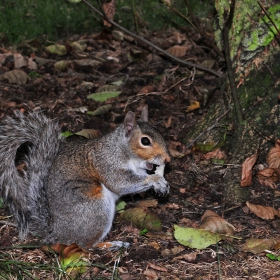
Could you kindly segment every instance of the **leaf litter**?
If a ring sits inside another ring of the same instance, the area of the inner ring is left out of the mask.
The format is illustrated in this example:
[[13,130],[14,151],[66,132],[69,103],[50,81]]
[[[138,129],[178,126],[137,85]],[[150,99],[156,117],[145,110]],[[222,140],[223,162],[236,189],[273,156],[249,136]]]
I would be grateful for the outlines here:
[[[172,187],[169,197],[158,197],[152,192],[125,197],[122,209],[126,214],[117,213],[112,230],[106,240],[122,240],[131,244],[128,250],[121,253],[95,248],[85,255],[82,251],[68,250],[64,261],[59,260],[66,268],[77,255],[76,270],[72,273],[81,273],[81,280],[90,277],[101,277],[111,280],[114,264],[118,262],[119,276],[123,279],[194,279],[199,276],[203,279],[214,279],[221,275],[225,279],[248,278],[248,275],[255,275],[261,279],[269,279],[280,275],[280,270],[266,255],[265,250],[272,250],[276,255],[280,255],[278,245],[280,227],[278,222],[280,202],[276,195],[277,183],[279,179],[279,142],[271,150],[267,157],[267,169],[255,172],[254,167],[259,158],[255,155],[246,162],[242,176],[242,185],[252,187],[252,200],[247,202],[248,212],[244,212],[244,207],[233,205],[224,205],[222,173],[224,166],[215,164],[212,159],[227,161],[226,151],[218,144],[210,142],[194,150],[185,150],[184,137],[203,117],[209,108],[199,99],[194,99],[200,89],[213,93],[213,98],[217,89],[217,78],[206,73],[193,75],[191,70],[162,59],[159,54],[149,53],[141,44],[136,46],[133,39],[120,32],[116,34],[103,31],[96,34],[75,36],[38,50],[33,48],[26,52],[14,52],[1,48],[0,53],[0,85],[1,99],[0,118],[12,114],[13,109],[19,109],[23,112],[33,110],[43,110],[50,118],[57,118],[64,133],[74,133],[78,131],[84,137],[97,137],[96,130],[105,133],[113,129],[122,122],[126,110],[133,110],[138,116],[145,103],[149,105],[150,122],[162,133],[172,150],[173,160],[166,173],[166,177]],[[205,54],[202,48],[194,46],[201,44],[199,36],[192,37],[192,33],[186,35],[174,30],[165,31],[165,36],[151,36],[150,40],[181,58],[196,57],[202,64],[217,70],[219,62],[214,55]],[[7,258],[14,256],[19,260],[49,263],[56,259],[56,254],[32,248],[12,249],[12,244],[22,244],[13,226],[7,223],[1,230],[0,251]],[[55,279],[59,278],[54,272],[40,271],[35,267],[29,271],[40,278]],[[96,100],[88,98],[93,94],[104,95]],[[7,217],[7,212],[1,208],[1,216]],[[30,237],[26,245],[38,240]],[[228,244],[234,247],[233,251],[225,249]],[[191,235],[193,241],[200,244],[186,242]],[[223,235],[237,237],[236,239],[228,239]],[[269,188],[262,186],[263,181]]]

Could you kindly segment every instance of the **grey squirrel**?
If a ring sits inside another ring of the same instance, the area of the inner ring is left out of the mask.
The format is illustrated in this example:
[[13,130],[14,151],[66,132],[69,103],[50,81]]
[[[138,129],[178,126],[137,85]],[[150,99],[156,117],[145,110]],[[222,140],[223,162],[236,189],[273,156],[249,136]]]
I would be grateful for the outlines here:
[[[24,239],[29,231],[42,238],[45,243],[50,244],[62,243],[68,245],[75,243],[84,248],[90,248],[102,240],[110,230],[115,213],[115,201],[123,195],[142,192],[152,188],[157,192],[164,194],[169,192],[169,186],[163,175],[164,164],[170,161],[170,156],[163,138],[158,131],[148,123],[148,110],[144,106],[140,120],[136,121],[134,113],[128,112],[125,117],[124,122],[112,132],[91,140],[66,141],[62,138],[58,123],[49,119],[41,113],[33,112],[26,116],[19,112],[15,112],[15,118],[8,117],[0,123],[0,194],[7,203],[17,222],[20,237]],[[25,168],[18,171],[14,160],[23,145],[28,146],[28,153],[24,155]],[[152,170],[154,165],[158,166],[154,174],[148,174],[146,170]]]

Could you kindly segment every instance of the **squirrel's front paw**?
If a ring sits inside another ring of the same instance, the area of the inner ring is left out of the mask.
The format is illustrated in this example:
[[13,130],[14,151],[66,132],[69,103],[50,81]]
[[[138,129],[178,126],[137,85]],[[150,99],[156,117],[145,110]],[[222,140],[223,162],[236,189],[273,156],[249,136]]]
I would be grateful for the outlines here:
[[155,182],[153,186],[156,193],[161,193],[159,194],[165,195],[169,193],[169,189],[170,187],[168,183],[165,179],[164,177],[159,177],[157,181],[158,182]]

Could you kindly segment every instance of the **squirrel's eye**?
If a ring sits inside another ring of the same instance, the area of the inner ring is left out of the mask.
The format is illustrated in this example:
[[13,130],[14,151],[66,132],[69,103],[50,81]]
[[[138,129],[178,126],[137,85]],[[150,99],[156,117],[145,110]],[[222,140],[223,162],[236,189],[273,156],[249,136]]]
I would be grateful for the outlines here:
[[141,144],[145,146],[149,146],[151,143],[150,139],[147,137],[142,137],[141,140]]

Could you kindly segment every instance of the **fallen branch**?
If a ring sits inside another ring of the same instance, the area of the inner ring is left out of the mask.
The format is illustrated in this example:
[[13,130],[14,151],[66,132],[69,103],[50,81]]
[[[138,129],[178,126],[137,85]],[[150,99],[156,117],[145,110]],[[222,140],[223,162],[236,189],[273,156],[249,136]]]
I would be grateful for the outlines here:
[[144,38],[131,32],[115,22],[111,20],[106,18],[104,14],[98,10],[93,6],[86,0],[82,0],[88,7],[94,11],[103,18],[110,23],[124,32],[128,34],[134,38],[145,43],[155,49],[162,53],[166,56],[170,58],[180,64],[186,65],[190,67],[193,67],[202,71],[204,71],[212,74],[219,77],[223,77],[223,74],[217,72],[211,69],[188,62],[185,61],[174,56],[160,48]]

